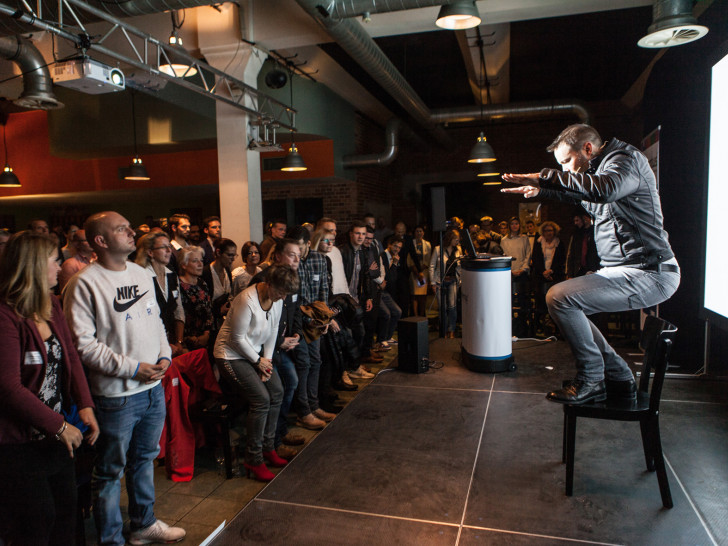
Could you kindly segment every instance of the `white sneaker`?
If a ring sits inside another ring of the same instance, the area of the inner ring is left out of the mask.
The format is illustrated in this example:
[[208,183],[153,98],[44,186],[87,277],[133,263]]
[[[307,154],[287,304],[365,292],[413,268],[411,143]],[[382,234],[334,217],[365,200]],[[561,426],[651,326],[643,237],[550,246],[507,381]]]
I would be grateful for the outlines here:
[[358,369],[348,373],[349,377],[360,379],[371,379],[375,377],[375,374],[370,373],[365,370],[360,366]]
[[154,543],[173,543],[181,541],[186,536],[186,531],[179,527],[172,527],[160,520],[156,520],[154,524],[144,529],[133,531],[129,538],[129,544],[136,546]]

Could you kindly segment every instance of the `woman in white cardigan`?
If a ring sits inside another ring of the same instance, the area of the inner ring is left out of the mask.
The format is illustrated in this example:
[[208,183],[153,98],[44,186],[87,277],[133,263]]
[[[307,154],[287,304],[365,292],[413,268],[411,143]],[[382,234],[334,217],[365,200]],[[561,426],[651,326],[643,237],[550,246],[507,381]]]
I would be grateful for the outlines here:
[[229,382],[249,405],[246,423],[246,445],[244,466],[249,477],[252,473],[259,481],[271,481],[274,476],[266,466],[265,461],[274,466],[284,466],[286,461],[278,456],[274,448],[275,430],[283,394],[283,387],[277,372],[273,367],[272,358],[278,339],[278,330],[283,300],[288,294],[297,292],[299,285],[298,275],[288,266],[271,266],[266,280],[249,287],[234,298],[216,341],[214,353],[222,379]]

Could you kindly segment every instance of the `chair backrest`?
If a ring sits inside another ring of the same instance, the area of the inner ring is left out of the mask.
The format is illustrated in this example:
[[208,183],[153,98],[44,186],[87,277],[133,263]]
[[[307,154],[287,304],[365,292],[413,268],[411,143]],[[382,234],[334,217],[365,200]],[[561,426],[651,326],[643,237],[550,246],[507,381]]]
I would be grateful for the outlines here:
[[[639,390],[645,393],[650,393],[650,409],[656,412],[659,408],[660,398],[668,363],[668,356],[678,328],[664,320],[654,316],[648,316],[645,321],[640,344],[644,351],[643,366],[639,386]],[[650,392],[650,377],[653,373],[652,386]]]

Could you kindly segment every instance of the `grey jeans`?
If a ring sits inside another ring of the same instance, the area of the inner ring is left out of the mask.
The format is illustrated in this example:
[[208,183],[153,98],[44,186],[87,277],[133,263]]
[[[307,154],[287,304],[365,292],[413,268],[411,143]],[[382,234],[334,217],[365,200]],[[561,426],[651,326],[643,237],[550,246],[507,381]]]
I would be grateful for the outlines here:
[[275,432],[284,391],[282,383],[275,368],[269,380],[265,382],[261,380],[255,367],[248,360],[226,360],[218,359],[218,365],[222,377],[235,387],[248,404],[248,409],[246,421],[246,440],[245,463],[255,466],[264,462],[262,455],[263,451],[272,451],[274,447]]
[[668,299],[678,288],[680,281],[680,272],[657,272],[623,266],[603,268],[592,274],[574,278],[554,285],[545,296],[550,315],[569,344],[576,360],[577,379],[589,382],[601,381],[605,378],[617,381],[631,380],[633,376],[627,364],[614,350],[587,316],[601,312],[617,312],[654,306]]

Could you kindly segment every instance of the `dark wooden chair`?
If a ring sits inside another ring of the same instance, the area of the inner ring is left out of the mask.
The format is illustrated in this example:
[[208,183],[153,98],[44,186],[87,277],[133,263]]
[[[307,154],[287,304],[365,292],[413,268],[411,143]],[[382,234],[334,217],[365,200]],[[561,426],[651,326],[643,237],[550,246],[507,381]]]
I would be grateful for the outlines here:
[[[663,504],[667,508],[672,508],[673,504],[662,450],[659,427],[659,408],[662,389],[668,362],[668,357],[677,328],[668,322],[653,316],[648,316],[645,322],[640,344],[644,351],[643,368],[639,383],[636,400],[608,400],[580,405],[564,405],[564,446],[562,457],[566,465],[566,496],[573,495],[573,483],[577,418],[581,417],[610,420],[639,422],[647,470],[656,472]],[[651,374],[655,376],[650,383]]]

